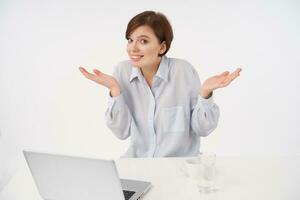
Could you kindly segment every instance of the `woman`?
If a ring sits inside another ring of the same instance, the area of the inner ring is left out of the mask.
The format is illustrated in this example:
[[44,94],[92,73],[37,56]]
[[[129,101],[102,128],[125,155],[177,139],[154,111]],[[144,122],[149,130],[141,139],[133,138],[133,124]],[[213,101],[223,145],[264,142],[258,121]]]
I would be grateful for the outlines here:
[[126,39],[128,40],[127,51],[130,60],[121,62],[116,67],[113,76],[105,74],[96,69],[93,70],[94,73],[90,73],[82,67],[80,67],[81,73],[87,78],[106,87],[110,90],[109,104],[106,114],[107,125],[118,138],[122,139],[131,138],[131,143],[129,148],[124,156],[129,157],[193,156],[199,153],[200,143],[200,136],[204,137],[210,134],[217,126],[219,115],[219,108],[213,101],[212,97],[213,91],[219,88],[225,87],[240,74],[241,69],[238,69],[232,73],[226,71],[219,75],[214,76],[206,80],[201,87],[199,78],[197,73],[193,66],[185,60],[173,58],[168,58],[166,54],[170,48],[173,37],[172,27],[167,19],[163,14],[150,11],[145,11],[135,16],[129,21],[126,32]]

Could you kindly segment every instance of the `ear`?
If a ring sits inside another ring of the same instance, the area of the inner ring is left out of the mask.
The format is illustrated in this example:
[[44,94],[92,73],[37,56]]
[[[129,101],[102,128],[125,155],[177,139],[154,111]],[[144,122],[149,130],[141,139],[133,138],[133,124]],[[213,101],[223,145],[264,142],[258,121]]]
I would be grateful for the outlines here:
[[160,49],[159,54],[163,54],[166,50],[167,46],[166,48],[166,43],[164,40],[161,44],[161,48]]

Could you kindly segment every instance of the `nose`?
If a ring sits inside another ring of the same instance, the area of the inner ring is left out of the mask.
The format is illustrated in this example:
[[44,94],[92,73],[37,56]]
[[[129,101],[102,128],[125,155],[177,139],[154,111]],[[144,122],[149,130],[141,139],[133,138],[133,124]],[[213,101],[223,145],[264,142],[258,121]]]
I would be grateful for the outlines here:
[[139,48],[137,42],[132,42],[130,45],[130,50],[133,52],[138,52],[139,50]]

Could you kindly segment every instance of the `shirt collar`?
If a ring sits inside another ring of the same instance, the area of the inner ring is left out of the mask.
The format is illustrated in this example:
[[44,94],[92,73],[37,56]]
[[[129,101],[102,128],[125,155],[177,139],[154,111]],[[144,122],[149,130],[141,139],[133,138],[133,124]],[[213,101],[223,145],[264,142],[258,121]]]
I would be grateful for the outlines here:
[[[156,76],[162,79],[166,82],[168,81],[169,65],[169,61],[168,57],[164,56],[163,56],[159,65],[158,70],[155,75]],[[135,78],[139,78],[137,79],[142,80],[142,75],[140,69],[136,67],[132,67],[130,79],[129,81],[132,82]]]
[[166,82],[168,81],[169,67],[169,59],[165,56],[163,56],[160,63],[158,70],[155,75],[156,76],[162,79]]
[[139,78],[137,79],[142,80],[141,77],[142,75],[140,69],[137,67],[132,67],[131,70],[132,68],[131,72],[131,76],[129,81],[132,82],[135,78]]

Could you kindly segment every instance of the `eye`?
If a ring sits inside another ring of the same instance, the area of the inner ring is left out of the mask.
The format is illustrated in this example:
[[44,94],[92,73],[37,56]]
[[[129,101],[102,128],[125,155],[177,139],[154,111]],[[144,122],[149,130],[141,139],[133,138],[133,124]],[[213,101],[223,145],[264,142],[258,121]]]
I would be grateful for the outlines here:
[[130,37],[128,40],[128,43],[131,43],[133,41]]
[[141,44],[145,44],[149,42],[148,41],[144,39],[141,39],[140,42]]

